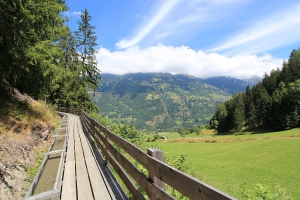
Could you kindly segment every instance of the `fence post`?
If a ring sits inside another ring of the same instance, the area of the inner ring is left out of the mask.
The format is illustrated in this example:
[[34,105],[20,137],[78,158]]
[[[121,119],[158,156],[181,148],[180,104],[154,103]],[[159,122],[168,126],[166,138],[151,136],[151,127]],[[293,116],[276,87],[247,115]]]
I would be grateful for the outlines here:
[[[152,148],[148,148],[147,151],[148,155],[150,155],[152,157],[156,158],[157,160],[164,161],[164,155],[162,151],[158,149]],[[154,176],[149,172],[149,178],[153,183],[164,191],[165,191],[165,183],[158,178]]]

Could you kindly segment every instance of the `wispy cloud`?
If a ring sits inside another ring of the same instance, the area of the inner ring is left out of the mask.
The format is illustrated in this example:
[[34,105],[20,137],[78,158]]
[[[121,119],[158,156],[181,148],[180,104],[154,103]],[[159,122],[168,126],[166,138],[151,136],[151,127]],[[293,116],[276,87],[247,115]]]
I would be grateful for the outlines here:
[[148,18],[147,17],[146,15],[135,14],[137,15],[131,15],[131,17],[135,18],[139,18],[144,20]]
[[[276,6],[267,13],[267,6],[273,6],[273,2],[255,2],[247,0],[213,0],[209,1],[205,0],[192,0],[188,1],[176,0],[168,0],[147,20],[142,20],[145,22],[132,37],[121,40],[115,44],[118,49],[122,49],[137,45],[144,47],[157,44],[161,42],[167,44],[179,45],[183,44],[188,45],[193,45],[192,41],[198,40],[205,45],[197,47],[197,49],[203,49],[209,52],[218,52],[232,55],[243,54],[254,54],[275,49],[290,44],[300,41],[300,17],[298,16],[300,12],[300,4],[296,1],[292,1],[286,4],[280,3],[280,6]],[[206,38],[212,39],[208,42]],[[247,7],[251,7],[248,12]]]
[[149,32],[155,28],[158,24],[170,11],[173,7],[173,6],[177,4],[180,0],[168,0],[164,2],[164,3],[149,21],[141,27],[137,34],[132,38],[128,39],[124,39],[116,43],[116,47],[120,49],[128,48],[129,47],[135,45],[145,37]]
[[74,17],[79,17],[80,16],[82,12],[78,11],[70,12],[66,11],[68,12],[64,12],[64,15],[69,17],[76,16]]
[[169,0],[164,2],[148,21],[140,27],[135,35],[128,39],[123,39],[115,44],[118,49],[122,49],[139,44],[144,40],[147,39],[147,43],[156,44],[160,42],[164,42],[165,39],[169,40],[173,38],[174,39],[190,37],[197,32],[198,34],[215,25],[211,22],[224,20],[227,15],[232,15],[233,11],[240,6],[239,0],[229,0],[225,1],[217,0],[213,0],[209,1],[205,0],[193,0],[189,1],[175,0]]
[[107,73],[120,74],[140,72],[163,72],[175,74],[187,74],[202,78],[217,76],[228,76],[240,78],[245,78],[255,76],[263,76],[265,72],[269,73],[272,69],[281,68],[283,60],[272,57],[269,53],[262,56],[251,55],[237,56],[229,57],[215,53],[206,53],[202,51],[196,51],[186,46],[175,47],[171,46],[166,46],[159,44],[159,45],[150,47],[145,49],[141,49],[136,46],[128,48],[122,51],[116,51],[112,52],[104,48],[100,48],[97,55],[98,65],[102,73]]
[[250,54],[257,53],[273,49],[292,43],[300,41],[300,20],[299,16],[300,10],[300,5],[298,5],[278,13],[275,15],[271,16],[266,19],[262,19],[262,21],[257,22],[254,26],[248,27],[239,34],[234,36],[226,41],[222,44],[216,47],[209,50],[209,52],[225,52],[231,54]]

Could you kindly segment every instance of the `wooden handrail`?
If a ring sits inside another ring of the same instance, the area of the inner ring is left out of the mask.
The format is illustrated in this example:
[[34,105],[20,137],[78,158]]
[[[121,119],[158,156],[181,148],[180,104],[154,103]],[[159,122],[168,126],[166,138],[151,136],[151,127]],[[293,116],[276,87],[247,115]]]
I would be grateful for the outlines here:
[[93,138],[95,142],[102,152],[107,160],[119,175],[124,183],[135,199],[144,199],[138,188],[131,180],[128,175],[132,178],[147,195],[151,199],[175,199],[162,189],[151,181],[152,180],[139,170],[107,140],[107,138],[130,155],[133,158],[148,170],[149,174],[156,177],[160,180],[166,183],[187,197],[191,199],[235,199],[235,198],[209,185],[194,178],[159,160],[152,157],[145,152],[114,133],[106,128],[98,122],[93,119],[85,112],[83,110],[79,111],[72,110],[80,115],[89,133]]

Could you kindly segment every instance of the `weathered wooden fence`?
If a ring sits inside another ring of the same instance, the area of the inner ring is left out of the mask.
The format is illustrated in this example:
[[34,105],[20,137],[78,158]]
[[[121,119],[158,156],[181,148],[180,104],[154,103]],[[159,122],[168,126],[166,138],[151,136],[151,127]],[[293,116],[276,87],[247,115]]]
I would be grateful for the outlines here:
[[59,111],[61,112],[74,114],[80,116],[81,114],[81,110],[76,108],[71,108],[59,107],[58,110]]
[[[132,195],[134,199],[145,199],[145,198],[140,191],[139,188],[145,192],[150,199],[175,199],[164,191],[164,182],[187,197],[191,199],[235,199],[227,194],[178,170],[172,167],[155,157],[161,157],[161,153],[154,149],[149,148],[147,153],[115,134],[93,119],[89,117],[89,115],[82,110],[75,110],[77,109],[70,110],[66,109],[60,111],[69,112],[80,115],[83,122],[98,147],[104,155],[107,162],[112,166],[124,183]],[[143,174],[140,170],[113,146],[117,146],[126,152],[146,169],[148,170],[148,175]],[[159,156],[151,157],[155,154],[159,154]]]

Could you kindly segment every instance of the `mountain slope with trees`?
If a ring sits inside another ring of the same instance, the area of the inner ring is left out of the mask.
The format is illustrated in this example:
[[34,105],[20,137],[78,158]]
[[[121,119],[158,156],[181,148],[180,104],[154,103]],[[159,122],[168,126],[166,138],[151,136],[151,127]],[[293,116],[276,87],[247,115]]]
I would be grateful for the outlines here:
[[100,86],[99,92],[96,96],[95,101],[100,108],[100,112],[102,116],[106,116],[112,119],[116,122],[130,123],[134,124],[139,129],[153,130],[158,129],[173,129],[181,127],[192,127],[207,124],[218,104],[230,98],[230,94],[212,86],[201,82],[201,79],[186,75],[174,75],[166,73],[138,73],[134,74],[127,74],[122,76],[109,74],[102,74],[103,81]]
[[218,76],[220,77],[213,77],[207,78],[202,80],[203,82],[216,87],[220,89],[230,93],[231,94],[235,94],[239,92],[244,92],[246,87],[249,85],[251,87],[253,86],[261,80],[261,79],[257,77],[253,77],[248,79],[241,80],[236,78],[223,76]]
[[278,130],[284,130],[293,128],[299,126],[300,120],[300,47],[296,50],[293,50],[290,55],[288,61],[283,63],[282,69],[271,70],[270,74],[265,73],[263,80],[251,88],[248,85],[245,93],[237,93],[229,100],[218,106],[218,107],[211,121],[211,127],[216,128],[220,132],[226,132],[232,130],[240,132],[243,127],[253,128],[256,127],[266,128]]

